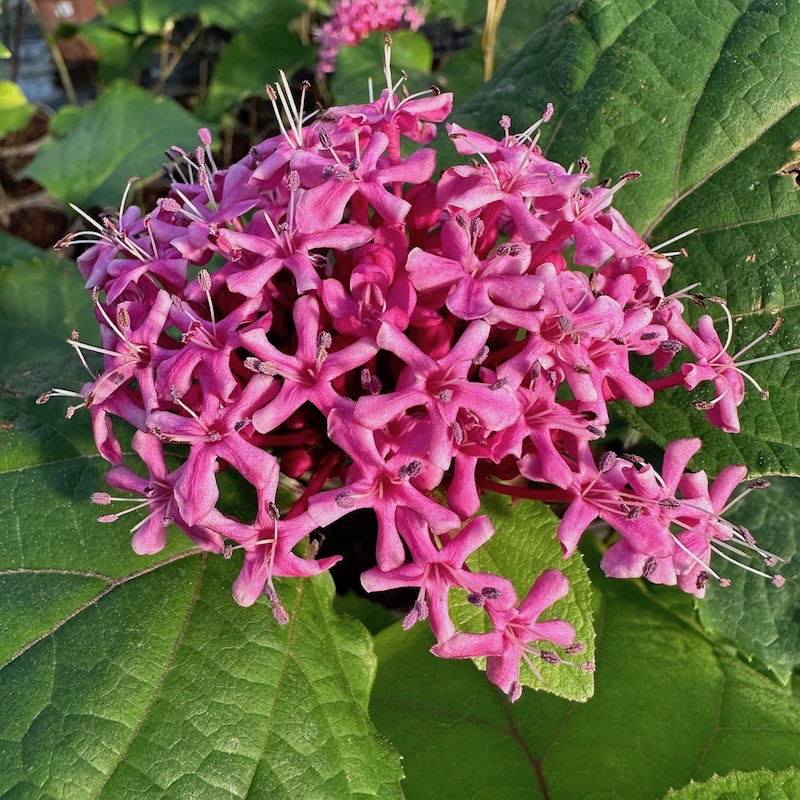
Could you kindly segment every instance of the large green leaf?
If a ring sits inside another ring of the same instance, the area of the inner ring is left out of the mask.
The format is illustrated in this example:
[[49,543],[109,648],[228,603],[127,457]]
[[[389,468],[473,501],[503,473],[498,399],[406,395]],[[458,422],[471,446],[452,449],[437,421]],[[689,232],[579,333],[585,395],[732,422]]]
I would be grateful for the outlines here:
[[[620,0],[577,2],[533,35],[519,56],[506,64],[493,82],[477,93],[461,112],[459,121],[497,133],[500,115],[507,112],[521,129],[540,116],[547,101],[555,103],[556,117],[544,134],[547,155],[568,164],[583,156],[590,158],[595,176],[604,179],[638,167],[644,175],[617,195],[617,205],[654,245],[693,227],[700,231],[685,242],[691,257],[676,265],[672,289],[701,280],[704,293],[726,296],[733,313],[750,321],[735,338],[732,352],[770,324],[775,313],[785,317],[783,332],[751,355],[800,346],[800,199],[792,175],[777,174],[793,157],[791,149],[800,128],[800,62],[793,56],[800,31],[800,4],[752,0]],[[772,396],[763,404],[751,390],[741,409],[743,434],[731,438],[712,429],[684,391],[673,391],[630,419],[661,444],[677,435],[702,435],[705,445],[701,463],[716,470],[729,461],[746,462],[757,472],[800,474],[800,418],[796,402],[800,373],[797,360],[754,365],[751,372]]]
[[786,585],[779,589],[763,578],[749,573],[730,575],[733,570],[725,570],[726,565],[720,561],[716,566],[731,577],[731,586],[725,589],[715,585],[708,586],[708,595],[698,606],[701,621],[708,631],[734,644],[745,656],[755,656],[769,666],[785,683],[790,678],[792,671],[800,666],[800,538],[800,480],[781,478],[774,480],[770,489],[749,495],[731,514],[732,519],[750,530],[762,548],[779,554],[786,562],[778,564],[781,573],[786,579]]
[[[468,565],[475,572],[489,572],[503,576],[512,581],[520,599],[524,598],[538,576],[547,569],[557,569],[563,572],[570,582],[570,593],[546,612],[545,617],[565,619],[575,627],[577,640],[585,643],[587,648],[578,661],[594,659],[594,631],[592,619],[592,592],[587,570],[579,552],[564,562],[556,535],[559,520],[545,504],[529,501],[513,504],[505,497],[490,493],[484,499],[481,510],[491,518],[496,531],[492,539],[468,559]],[[548,664],[543,661],[536,665],[542,677],[543,683],[529,669],[522,669],[520,679],[522,685],[544,690],[571,700],[585,701],[593,695],[593,673],[576,668]],[[491,631],[490,622],[483,611],[454,595],[453,617],[458,627],[475,632]]]
[[59,129],[63,136],[45,143],[34,161],[24,169],[24,174],[42,183],[55,198],[65,204],[71,202],[84,207],[118,205],[122,190],[130,177],[137,176],[144,178],[157,174],[163,162],[163,151],[175,144],[190,150],[196,143],[197,130],[201,123],[171,99],[156,98],[148,92],[125,81],[116,81],[90,108],[76,112],[68,107],[57,116],[67,113],[69,119],[68,130]]
[[[426,651],[432,642],[424,629],[403,632],[395,625],[376,636],[379,668],[370,706],[375,725],[402,751],[407,777],[403,785],[408,800],[446,797],[451,800],[490,796],[508,799],[591,800],[636,800],[662,797],[668,790],[732,770],[783,769],[794,765],[800,748],[800,700],[742,662],[710,644],[692,622],[655,602],[636,582],[604,580],[602,610],[597,616],[598,645],[595,697],[586,704],[572,703],[545,693],[525,690],[521,699],[513,705],[468,663],[438,661]],[[690,610],[690,601],[685,597],[682,606]]]
[[[400,758],[377,736],[365,712],[376,665],[369,634],[356,622],[340,618],[332,611],[333,587],[330,577],[281,582],[278,589],[291,617],[289,625],[277,626],[265,602],[244,610],[234,603],[229,590],[240,563],[200,554],[177,531],[159,556],[139,557],[132,552],[124,525],[100,525],[89,494],[103,487],[102,474],[107,465],[94,454],[86,417],[65,421],[57,399],[40,408],[33,399],[65,370],[66,345],[61,345],[55,359],[52,339],[28,344],[35,329],[68,330],[82,281],[76,271],[65,274],[47,256],[31,264],[18,260],[28,249],[12,241],[0,275],[0,323],[8,353],[23,343],[30,358],[48,359],[7,369],[0,378],[0,537],[0,685],[5,699],[0,730],[0,795],[21,797],[84,798],[129,796],[225,798],[251,796],[277,798],[399,797]],[[35,276],[49,269],[49,285]],[[27,330],[18,325],[27,314]]]
[[762,770],[756,772],[744,773],[735,772],[723,777],[716,776],[708,781],[700,783],[694,783],[679,790],[671,791],[664,800],[791,800],[800,795],[800,772],[796,769],[790,769],[778,773]]

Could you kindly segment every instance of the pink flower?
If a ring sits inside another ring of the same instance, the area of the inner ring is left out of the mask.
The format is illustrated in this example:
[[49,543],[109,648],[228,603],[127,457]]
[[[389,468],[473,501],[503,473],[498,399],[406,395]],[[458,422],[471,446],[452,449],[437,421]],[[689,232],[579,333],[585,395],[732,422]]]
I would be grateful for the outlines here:
[[487,678],[506,693],[513,702],[521,696],[522,688],[519,680],[520,662],[523,658],[536,676],[541,679],[531,657],[539,657],[548,661],[552,658],[550,650],[541,648],[537,643],[543,642],[563,648],[569,647],[575,641],[575,630],[568,622],[559,619],[540,621],[541,613],[569,593],[569,583],[561,571],[547,570],[539,576],[518,608],[505,609],[490,607],[489,614],[494,628],[492,632],[480,634],[462,632],[434,646],[430,652],[445,658],[468,658],[487,657]]
[[413,30],[417,30],[424,21],[423,17],[408,0],[339,0],[332,6],[332,16],[315,35],[319,45],[317,72],[322,74],[335,72],[337,52],[344,46],[353,46],[374,31],[392,31],[407,25]]

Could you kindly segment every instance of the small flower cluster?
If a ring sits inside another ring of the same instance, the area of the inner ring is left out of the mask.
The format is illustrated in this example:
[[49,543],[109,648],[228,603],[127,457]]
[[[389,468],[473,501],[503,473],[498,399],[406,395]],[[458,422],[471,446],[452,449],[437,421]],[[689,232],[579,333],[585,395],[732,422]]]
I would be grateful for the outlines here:
[[338,0],[332,7],[330,17],[315,34],[315,39],[319,43],[317,73],[323,75],[335,72],[338,53],[342,47],[353,47],[370,34],[376,31],[393,31],[406,27],[416,31],[424,22],[424,17],[414,6],[411,0]]
[[[435,152],[425,146],[451,111],[452,97],[434,90],[410,96],[391,83],[376,102],[330,109],[310,123],[285,78],[269,90],[283,129],[229,169],[216,169],[207,130],[200,130],[201,146],[192,154],[172,149],[172,189],[150,215],[131,207],[64,243],[92,243],[77,261],[94,297],[102,347],[69,340],[77,352],[99,351],[104,367],[78,395],[92,417],[98,450],[112,464],[107,483],[141,499],[99,519],[108,523],[141,508],[148,514],[132,528],[135,552],[152,555],[163,548],[172,522],[203,549],[230,557],[234,548],[246,551],[233,596],[245,607],[265,592],[279,624],[288,621],[272,578],[319,574],[339,558],[302,558],[293,549],[311,533],[358,509],[372,509],[377,519],[377,565],[361,578],[367,591],[416,586],[420,594],[405,624],[429,619],[439,657],[488,657],[488,677],[514,700],[521,693],[520,662],[566,663],[584,648],[568,621],[540,617],[569,590],[566,576],[552,569],[541,575],[521,602],[508,578],[470,571],[466,559],[495,534],[490,518],[478,515],[482,491],[569,504],[557,534],[566,557],[572,553],[588,524],[600,516],[621,536],[602,558],[606,574],[677,585],[700,597],[710,576],[726,582],[709,564],[712,551],[735,562],[753,552],[774,567],[777,557],[760,549],[749,532],[724,520],[730,493],[746,474],[743,467],[728,467],[709,488],[705,474],[684,471],[700,440],[681,440],[669,446],[661,475],[637,457],[593,454],[609,420],[608,402],[653,403],[655,389],[630,373],[630,355],[649,357],[663,371],[681,348],[694,356],[663,385],[713,383],[718,396],[704,406],[711,424],[736,431],[744,374],[720,343],[709,316],[694,331],[682,316],[688,291],[665,294],[671,256],[648,246],[612,207],[615,193],[638,173],[628,173],[615,185],[593,185],[586,159],[573,172],[547,159],[537,144],[539,127],[553,111],[517,135],[503,116],[499,140],[450,124],[447,131],[459,153],[476,158],[435,178]],[[249,524],[218,510],[218,472],[232,468],[256,489],[259,511]],[[452,589],[486,613],[488,633],[457,632],[447,604]],[[117,417],[136,428],[132,446],[149,474],[144,478],[125,465],[113,425]],[[276,495],[280,481],[301,487],[292,506],[278,510]],[[166,466],[165,447],[186,457],[175,470]],[[92,499],[105,507],[124,500],[99,491]],[[403,138],[424,146],[402,156]]]

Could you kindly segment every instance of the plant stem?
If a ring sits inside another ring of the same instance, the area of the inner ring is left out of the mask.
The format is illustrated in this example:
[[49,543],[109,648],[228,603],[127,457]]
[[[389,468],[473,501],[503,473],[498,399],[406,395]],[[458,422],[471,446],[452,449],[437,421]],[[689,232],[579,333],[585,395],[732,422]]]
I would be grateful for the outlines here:
[[498,27],[506,6],[507,0],[487,0],[487,6],[486,21],[482,38],[482,44],[484,63],[484,81],[490,80],[494,72],[495,51]]
[[66,63],[57,45],[54,37],[52,33],[46,29],[44,22],[39,12],[34,0],[26,0],[28,6],[35,19],[44,40],[47,45],[59,73],[60,78],[70,103],[77,106],[78,100]]

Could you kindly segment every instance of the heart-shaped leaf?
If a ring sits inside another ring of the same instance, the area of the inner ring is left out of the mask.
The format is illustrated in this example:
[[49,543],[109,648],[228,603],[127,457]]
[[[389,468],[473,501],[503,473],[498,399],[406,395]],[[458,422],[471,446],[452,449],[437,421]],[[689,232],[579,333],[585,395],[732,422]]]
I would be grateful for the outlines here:
[[[131,83],[120,80],[111,85],[90,108],[77,112],[68,106],[55,117],[53,130],[60,131],[62,137],[46,142],[37,156],[25,169],[23,174],[43,184],[53,196],[65,205],[71,202],[87,208],[94,206],[117,206],[126,181],[133,176],[151,177],[161,169],[164,150],[176,144],[190,150],[197,142],[197,131],[202,123],[172,100],[156,97]],[[69,120],[68,131],[59,126],[59,118],[65,114]]]

